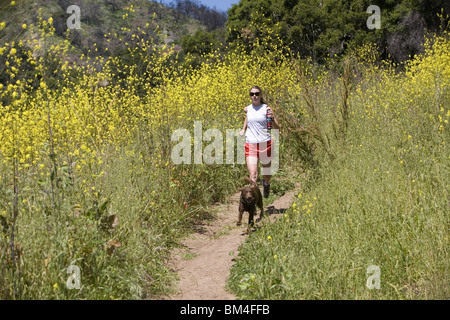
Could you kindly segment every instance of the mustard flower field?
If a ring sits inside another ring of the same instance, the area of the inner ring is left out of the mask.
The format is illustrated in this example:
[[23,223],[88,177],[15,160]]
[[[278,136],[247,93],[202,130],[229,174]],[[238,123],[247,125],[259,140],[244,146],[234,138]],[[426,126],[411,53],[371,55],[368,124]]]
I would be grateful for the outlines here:
[[[52,20],[40,17],[37,24],[22,26],[36,35],[32,41],[6,43],[0,53],[9,82],[0,88],[0,299],[141,299],[170,294],[176,277],[166,265],[170,254],[197,221],[212,217],[207,206],[225,199],[240,187],[247,172],[244,164],[174,164],[171,157],[173,130],[187,129],[194,138],[194,121],[201,121],[203,129],[240,130],[245,116],[242,108],[249,104],[248,91],[252,85],[259,85],[280,119],[280,175],[291,177],[301,172],[303,190],[291,208],[274,224],[263,223],[243,244],[230,276],[229,289],[241,298],[252,299],[428,299],[449,297],[449,195],[450,45],[448,32],[427,40],[425,53],[402,65],[374,60],[375,50],[370,46],[357,49],[341,60],[330,61],[327,67],[310,64],[274,43],[261,42],[250,54],[238,46],[225,54],[214,53],[202,57],[202,64],[193,68],[188,57],[181,62],[174,47],[154,44],[145,34],[156,30],[140,30],[128,44],[128,58],[77,54],[67,41],[56,41]],[[381,288],[372,290],[366,287],[367,269],[371,265],[380,266]]]

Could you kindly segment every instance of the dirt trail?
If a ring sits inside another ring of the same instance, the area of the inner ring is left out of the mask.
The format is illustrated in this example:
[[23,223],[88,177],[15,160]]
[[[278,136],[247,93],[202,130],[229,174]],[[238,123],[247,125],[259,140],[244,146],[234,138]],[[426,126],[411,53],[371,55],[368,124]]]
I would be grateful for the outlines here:
[[[171,263],[172,268],[178,273],[180,280],[178,284],[179,294],[163,298],[170,300],[235,300],[235,296],[225,290],[231,267],[235,263],[231,260],[238,256],[238,247],[249,236],[245,233],[247,226],[248,213],[244,213],[243,226],[236,226],[240,193],[235,193],[226,204],[217,205],[217,218],[212,221],[200,225],[197,232],[182,242],[184,248],[173,251]],[[294,189],[278,199],[268,206],[265,204],[266,219],[274,220],[278,218],[280,212],[288,208],[294,200],[295,195],[298,191]]]

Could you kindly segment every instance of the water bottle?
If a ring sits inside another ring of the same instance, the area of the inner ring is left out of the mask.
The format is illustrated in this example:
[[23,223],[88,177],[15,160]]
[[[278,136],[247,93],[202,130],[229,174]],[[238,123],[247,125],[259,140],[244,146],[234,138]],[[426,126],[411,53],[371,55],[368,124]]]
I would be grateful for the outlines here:
[[268,116],[268,114],[270,110],[270,108],[267,108],[266,118],[267,122],[267,129],[270,131],[272,128],[272,118]]

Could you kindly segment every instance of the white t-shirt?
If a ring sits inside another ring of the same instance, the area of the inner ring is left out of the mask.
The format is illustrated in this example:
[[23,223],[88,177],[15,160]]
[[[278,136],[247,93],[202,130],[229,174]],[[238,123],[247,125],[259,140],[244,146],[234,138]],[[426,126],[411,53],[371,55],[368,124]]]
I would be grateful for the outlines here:
[[270,132],[267,128],[267,121],[266,117],[267,111],[267,104],[262,104],[256,107],[252,104],[247,107],[247,129],[245,134],[247,143],[260,143],[269,141],[271,138]]

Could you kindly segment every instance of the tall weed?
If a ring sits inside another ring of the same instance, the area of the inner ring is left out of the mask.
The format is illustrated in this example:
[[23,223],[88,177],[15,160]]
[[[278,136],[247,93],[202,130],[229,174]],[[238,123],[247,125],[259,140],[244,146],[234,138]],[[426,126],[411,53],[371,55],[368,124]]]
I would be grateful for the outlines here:
[[[240,298],[251,299],[448,299],[449,195],[449,180],[448,125],[449,115],[449,39],[446,33],[429,41],[424,55],[416,58],[406,66],[406,73],[394,73],[391,66],[380,67],[367,65],[363,60],[357,67],[362,75],[348,96],[346,116],[339,119],[327,116],[346,106],[339,101],[336,90],[330,98],[319,83],[317,92],[321,117],[331,119],[328,123],[319,123],[321,132],[326,132],[331,124],[339,125],[340,121],[347,119],[345,141],[334,135],[331,141],[334,159],[328,158],[326,150],[315,149],[319,165],[305,176],[302,191],[286,214],[275,224],[264,224],[240,247],[240,257],[232,269],[229,286]],[[369,266],[380,267],[380,290],[367,286]],[[321,136],[315,136],[316,143],[322,144]],[[338,88],[339,81],[329,82]],[[317,117],[313,112],[308,118]]]

